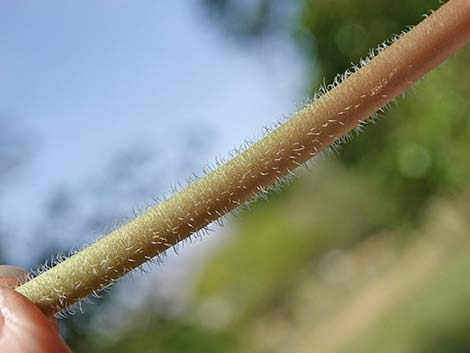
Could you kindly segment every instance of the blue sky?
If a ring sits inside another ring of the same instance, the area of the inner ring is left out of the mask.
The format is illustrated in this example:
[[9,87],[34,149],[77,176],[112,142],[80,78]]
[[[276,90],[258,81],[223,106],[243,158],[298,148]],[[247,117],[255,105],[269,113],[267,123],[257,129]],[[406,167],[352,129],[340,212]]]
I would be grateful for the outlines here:
[[[34,157],[24,170],[24,177],[12,185],[4,199],[4,206],[0,210],[11,227],[18,227],[15,244],[5,252],[13,262],[21,265],[27,262],[15,255],[35,243],[27,227],[42,216],[43,200],[55,185],[75,186],[98,177],[104,166],[116,152],[132,144],[141,144],[159,151],[159,164],[168,165],[162,178],[168,184],[191,174],[195,165],[202,166],[217,155],[224,155],[246,137],[258,136],[264,126],[295,110],[303,99],[305,67],[300,54],[285,38],[274,36],[255,45],[241,46],[205,17],[197,1],[13,1],[0,3],[0,119],[8,119],[36,139]],[[188,130],[203,135],[209,150],[202,156],[192,156],[195,160],[187,168],[173,169],[173,160],[181,155],[181,135]],[[167,191],[166,185],[148,191],[149,198]],[[72,244],[79,244],[95,235],[83,235],[82,239],[71,239]],[[136,205],[128,204],[129,211]]]

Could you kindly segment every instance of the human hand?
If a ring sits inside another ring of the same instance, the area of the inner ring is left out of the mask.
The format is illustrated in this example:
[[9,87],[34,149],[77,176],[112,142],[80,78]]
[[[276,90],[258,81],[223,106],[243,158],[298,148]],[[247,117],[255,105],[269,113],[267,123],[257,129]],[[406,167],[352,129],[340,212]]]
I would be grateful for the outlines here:
[[17,353],[71,353],[70,349],[67,347],[58,334],[56,318],[47,318],[33,303],[13,289],[18,283],[18,279],[26,273],[16,267],[0,265],[0,352]]

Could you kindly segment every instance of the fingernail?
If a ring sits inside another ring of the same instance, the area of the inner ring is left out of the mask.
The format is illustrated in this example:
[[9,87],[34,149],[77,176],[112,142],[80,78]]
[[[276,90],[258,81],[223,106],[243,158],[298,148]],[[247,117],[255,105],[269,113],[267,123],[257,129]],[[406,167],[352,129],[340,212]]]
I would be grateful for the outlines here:
[[0,278],[12,278],[17,279],[24,278],[24,277],[27,273],[27,272],[18,267],[7,265],[0,265]]

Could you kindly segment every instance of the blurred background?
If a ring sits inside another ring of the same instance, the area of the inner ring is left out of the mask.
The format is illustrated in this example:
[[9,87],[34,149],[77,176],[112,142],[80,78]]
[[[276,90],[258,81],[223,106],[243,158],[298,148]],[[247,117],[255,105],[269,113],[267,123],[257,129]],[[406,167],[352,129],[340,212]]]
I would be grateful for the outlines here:
[[[393,34],[421,20],[428,9],[439,7],[439,0],[391,1],[359,0],[257,0],[129,1],[119,0],[110,2],[82,1],[3,2],[0,6],[0,261],[32,269],[97,238],[133,216],[157,197],[166,196],[181,181],[242,142],[246,137],[260,137],[263,127],[300,108],[322,82],[328,82]],[[336,154],[315,163],[310,170],[299,170],[297,179],[267,201],[260,201],[222,228],[213,225],[211,234],[168,253],[163,264],[150,266],[151,273],[134,272],[92,304],[84,303],[83,312],[63,320],[61,331],[75,352],[257,352],[261,353],[288,352],[369,352],[462,353],[470,351],[470,166],[468,155],[470,148],[470,48],[466,47],[394,103],[384,116]]]

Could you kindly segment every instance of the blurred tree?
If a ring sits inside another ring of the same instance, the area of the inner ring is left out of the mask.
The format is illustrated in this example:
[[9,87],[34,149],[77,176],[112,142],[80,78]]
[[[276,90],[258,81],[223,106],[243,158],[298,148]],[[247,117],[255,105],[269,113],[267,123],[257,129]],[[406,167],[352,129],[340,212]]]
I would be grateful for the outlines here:
[[32,157],[31,138],[28,134],[20,130],[11,122],[13,121],[4,117],[0,117],[0,193],[14,177],[17,177],[25,163],[29,161]]
[[230,36],[234,39],[241,41],[245,44],[256,41],[267,36],[285,31],[287,26],[291,25],[293,21],[286,21],[286,18],[294,14],[296,2],[276,0],[262,0],[248,1],[226,0],[200,0],[207,16]]
[[[15,182],[16,178],[20,177],[24,165],[32,158],[31,137],[26,133],[18,128],[7,118],[3,116],[0,119],[0,210],[5,207],[9,207],[3,203],[3,196],[11,183]],[[1,247],[6,246],[5,241],[14,237],[7,225],[9,223],[1,217],[4,213],[0,212],[0,233]],[[0,247],[0,264],[4,261]]]

